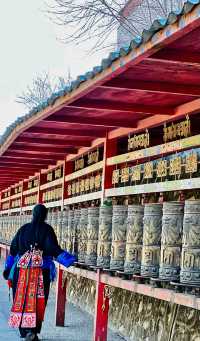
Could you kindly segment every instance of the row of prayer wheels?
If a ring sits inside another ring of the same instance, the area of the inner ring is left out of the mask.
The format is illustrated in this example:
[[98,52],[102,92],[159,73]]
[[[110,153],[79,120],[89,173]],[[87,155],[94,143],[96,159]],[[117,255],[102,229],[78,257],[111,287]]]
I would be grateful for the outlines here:
[[176,202],[154,203],[142,205],[115,205],[112,207],[94,207],[65,211],[65,220],[63,223],[63,244],[66,249],[77,254],[79,262],[88,265],[100,267],[113,270],[119,270],[129,274],[140,274],[145,277],[150,277],[159,278],[163,280],[176,281],[180,279],[181,283],[200,284],[200,201],[196,201]]
[[[147,277],[153,277],[171,281],[180,279],[181,283],[200,284],[200,201],[196,200],[184,202],[186,203],[176,202],[152,203],[143,205],[119,205],[85,208],[70,210],[67,206],[62,212],[58,209],[51,209],[48,213],[47,222],[52,225],[57,235],[58,239],[67,250],[76,254],[79,262],[92,266],[98,266],[102,268],[114,270],[119,270],[129,274],[140,274]],[[1,242],[9,243],[20,226],[31,221],[31,212],[22,215],[0,216],[0,238]]]
[[23,225],[29,222],[30,222],[32,214],[30,213],[32,212],[26,212],[26,214],[20,215],[0,216],[0,241],[6,243],[10,244],[14,236],[19,228]]

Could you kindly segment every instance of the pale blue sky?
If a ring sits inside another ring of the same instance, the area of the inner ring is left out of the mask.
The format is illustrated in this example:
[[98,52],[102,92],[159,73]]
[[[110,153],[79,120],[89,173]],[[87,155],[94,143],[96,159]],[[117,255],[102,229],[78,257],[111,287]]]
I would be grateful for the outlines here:
[[7,125],[26,112],[22,105],[15,102],[16,96],[21,93],[37,74],[46,71],[53,75],[67,75],[69,66],[73,77],[86,71],[92,67],[99,64],[100,60],[109,52],[102,51],[97,54],[90,56],[85,51],[90,48],[89,43],[85,46],[66,46],[57,39],[61,34],[61,29],[51,22],[43,11],[45,9],[43,0],[18,0],[8,1],[0,0],[0,135],[3,133]]

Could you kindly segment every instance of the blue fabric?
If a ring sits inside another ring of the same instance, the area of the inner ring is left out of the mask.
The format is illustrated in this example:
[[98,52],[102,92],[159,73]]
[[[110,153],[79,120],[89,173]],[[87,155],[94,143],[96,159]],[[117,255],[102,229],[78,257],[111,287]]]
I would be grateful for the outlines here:
[[11,269],[14,263],[14,261],[15,257],[14,257],[10,255],[9,255],[6,260],[5,265],[5,270],[6,270],[9,269],[7,270]]
[[[53,258],[49,256],[45,256],[44,258],[43,256],[43,264],[42,269],[49,269],[50,271],[50,281],[53,282],[55,280],[56,276],[56,269],[54,261],[53,263]],[[15,269],[20,258],[20,256],[18,255],[14,258],[13,256],[13,264],[10,269],[9,280],[13,280]]]
[[62,265],[66,266],[64,267],[69,267],[76,261],[76,257],[73,255],[65,251],[61,253],[56,259],[56,261]]

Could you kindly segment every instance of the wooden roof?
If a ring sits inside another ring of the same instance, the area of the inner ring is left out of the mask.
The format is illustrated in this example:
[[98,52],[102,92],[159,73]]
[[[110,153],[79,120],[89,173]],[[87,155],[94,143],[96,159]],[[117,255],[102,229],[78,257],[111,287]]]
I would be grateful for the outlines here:
[[[4,138],[0,150],[0,190],[30,176],[49,165],[55,165],[58,160],[62,160],[66,157],[74,157],[84,148],[90,147],[95,140],[105,138],[106,134],[111,138],[152,127],[183,116],[188,113],[193,114],[199,112],[200,106],[200,5],[193,5],[197,0],[190,0],[191,7],[189,13],[184,12],[176,18],[175,22],[165,24],[163,28],[157,31],[146,42],[143,36],[143,43],[135,47],[121,49],[117,56],[112,54],[107,67],[103,67],[94,75],[85,74],[84,82],[79,76],[79,82],[74,84],[73,89],[54,98],[41,110],[29,114],[26,118],[19,121]],[[101,65],[107,64],[105,59]]]

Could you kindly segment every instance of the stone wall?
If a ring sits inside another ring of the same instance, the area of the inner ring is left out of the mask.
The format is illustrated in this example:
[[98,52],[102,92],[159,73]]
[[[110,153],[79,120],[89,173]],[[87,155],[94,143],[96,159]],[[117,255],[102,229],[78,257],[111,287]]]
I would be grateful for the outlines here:
[[[129,340],[134,341],[200,341],[200,312],[196,310],[180,306],[163,301],[158,300],[145,296],[132,293],[119,289],[114,289],[113,295],[110,303],[109,324],[110,328],[119,332]],[[90,280],[82,278],[78,278],[74,276],[69,276],[68,292],[68,296],[71,301],[93,315],[94,312],[95,294],[95,283]]]

